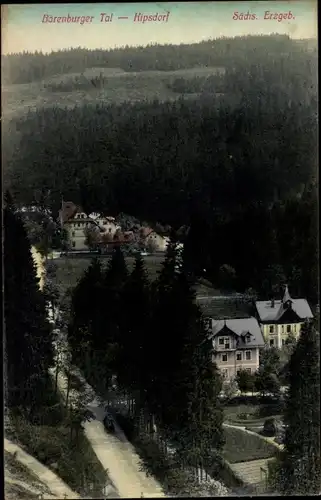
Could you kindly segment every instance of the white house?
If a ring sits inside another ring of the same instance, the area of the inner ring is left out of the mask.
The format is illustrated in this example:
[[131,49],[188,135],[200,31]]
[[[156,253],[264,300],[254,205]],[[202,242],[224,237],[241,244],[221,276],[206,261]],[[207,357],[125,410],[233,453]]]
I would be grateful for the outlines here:
[[264,341],[260,327],[257,320],[253,316],[248,318],[240,318],[220,320],[209,319],[209,326],[210,338],[213,343],[213,347],[214,351],[213,358],[223,375],[224,379],[229,380],[234,378],[240,370],[244,370],[254,374],[259,367],[259,349],[264,346]]
[[169,243],[170,239],[166,236],[162,236],[157,233],[152,229],[148,227],[141,227],[140,230],[140,235],[141,239],[146,245],[147,247],[149,244],[154,247],[156,251],[165,252]]
[[280,348],[284,345],[287,338],[291,334],[298,338],[302,326],[306,320],[311,320],[313,315],[307,300],[302,298],[297,299],[293,299],[290,295],[287,284],[282,300],[258,301],[255,303],[256,309],[256,313],[266,343],[270,346]]
[[82,209],[81,207],[77,206],[72,202],[63,202],[61,210],[59,212],[59,217],[61,225],[68,232],[68,239],[73,250],[83,251],[88,249],[86,242],[86,230],[89,229],[96,231],[102,234],[107,233],[113,236],[120,227],[115,223],[113,218],[94,213],[88,216]]

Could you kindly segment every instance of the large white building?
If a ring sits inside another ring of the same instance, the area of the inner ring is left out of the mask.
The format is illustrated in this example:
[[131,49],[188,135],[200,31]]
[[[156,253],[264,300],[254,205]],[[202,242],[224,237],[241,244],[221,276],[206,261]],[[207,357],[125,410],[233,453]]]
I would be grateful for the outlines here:
[[233,379],[239,371],[244,370],[254,374],[259,367],[259,349],[264,347],[264,341],[260,327],[257,320],[253,316],[248,318],[240,318],[221,320],[209,320],[210,339],[212,340],[214,352],[213,357],[225,380]]
[[71,249],[80,251],[84,250],[88,250],[86,230],[88,229],[95,231],[101,235],[108,234],[113,237],[118,230],[120,230],[120,226],[116,224],[114,218],[102,216],[101,214],[95,213],[88,215],[79,207],[72,202],[63,202],[62,207],[59,213],[60,222],[62,226],[67,232]]
[[270,346],[280,348],[285,345],[285,341],[291,333],[296,339],[299,336],[302,326],[306,320],[311,320],[313,315],[307,300],[302,298],[297,299],[293,299],[290,295],[287,284],[282,300],[257,301],[255,304],[256,310],[256,315],[261,327],[262,332],[266,343]]

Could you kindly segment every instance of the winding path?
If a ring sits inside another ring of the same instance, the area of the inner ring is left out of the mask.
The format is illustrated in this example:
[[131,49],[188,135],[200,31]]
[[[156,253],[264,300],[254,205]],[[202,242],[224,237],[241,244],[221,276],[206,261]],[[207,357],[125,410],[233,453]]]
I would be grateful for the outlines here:
[[[165,497],[161,487],[153,477],[147,476],[145,472],[141,470],[141,462],[133,446],[129,443],[119,425],[115,422],[115,432],[111,433],[106,432],[102,421],[105,414],[103,406],[100,400],[95,396],[91,402],[86,406],[95,417],[95,419],[84,423],[85,434],[91,444],[94,451],[108,475],[121,498],[138,498],[142,496],[147,497]],[[58,376],[58,386],[62,395],[66,396],[67,384],[66,377],[60,372]],[[80,380],[86,385],[88,392],[94,394],[93,389],[84,380]]]

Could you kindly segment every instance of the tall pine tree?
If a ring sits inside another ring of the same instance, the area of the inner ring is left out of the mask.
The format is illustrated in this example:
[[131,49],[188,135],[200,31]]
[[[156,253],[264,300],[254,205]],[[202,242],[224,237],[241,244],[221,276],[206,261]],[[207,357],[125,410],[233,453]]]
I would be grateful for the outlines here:
[[100,289],[102,282],[102,269],[99,259],[94,258],[89,266],[86,270],[73,291],[72,296],[71,321],[68,331],[69,342],[75,359],[83,354],[84,345],[90,341],[92,344],[95,331],[99,326],[99,313]]
[[137,410],[144,406],[146,392],[148,385],[150,360],[153,359],[154,349],[152,353],[153,343],[151,342],[150,321],[150,291],[147,276],[142,257],[140,255],[136,257],[135,266],[123,288],[121,296],[121,305],[123,313],[120,319],[118,370],[118,381],[121,386],[135,395]]
[[43,392],[47,390],[48,368],[53,364],[52,333],[51,328],[46,316],[45,300],[39,286],[30,246],[24,226],[20,218],[15,212],[12,200],[7,197],[8,203],[4,210],[4,255],[5,329],[5,356],[7,375],[7,391],[8,405],[12,407],[23,406],[28,409],[32,414],[41,403]]
[[183,461],[191,466],[203,468],[208,463],[214,452],[219,453],[224,443],[222,426],[223,416],[218,397],[222,387],[221,378],[216,366],[212,360],[213,348],[200,311],[196,303],[195,294],[184,272],[184,265],[182,271],[177,278],[174,288],[173,298],[176,306],[176,315],[174,319],[176,336],[174,340],[176,360],[172,359],[173,363],[171,376],[172,392],[171,390],[172,401],[167,413],[171,410],[171,428],[176,433],[177,452]]
[[279,487],[282,493],[287,495],[296,494],[316,494],[320,492],[321,477],[320,464],[320,374],[319,351],[319,333],[312,323],[306,323],[302,329],[300,337],[289,363],[289,389],[287,397],[284,418],[284,422],[287,427],[285,436],[284,451],[281,457],[279,479]]

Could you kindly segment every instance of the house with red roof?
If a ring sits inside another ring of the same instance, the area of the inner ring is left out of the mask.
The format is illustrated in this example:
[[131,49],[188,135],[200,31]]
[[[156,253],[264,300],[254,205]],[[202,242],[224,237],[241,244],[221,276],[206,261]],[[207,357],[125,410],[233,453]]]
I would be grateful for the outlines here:
[[66,230],[71,249],[79,251],[89,250],[87,242],[87,235],[88,231],[92,232],[97,234],[97,243],[101,240],[103,235],[109,235],[112,240],[116,233],[121,229],[119,225],[115,224],[115,218],[95,213],[87,215],[81,207],[76,205],[72,202],[62,202],[62,206],[59,212],[59,219],[62,227]]

